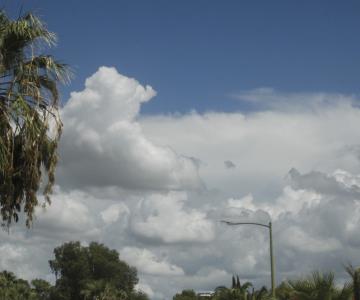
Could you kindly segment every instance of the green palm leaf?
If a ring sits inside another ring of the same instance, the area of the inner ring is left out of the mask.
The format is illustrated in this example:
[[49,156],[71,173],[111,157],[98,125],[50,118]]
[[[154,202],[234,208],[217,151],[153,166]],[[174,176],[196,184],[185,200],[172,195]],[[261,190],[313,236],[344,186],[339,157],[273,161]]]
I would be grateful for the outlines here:
[[[57,159],[57,146],[61,135],[62,125],[58,112],[59,102],[58,83],[68,83],[72,74],[65,64],[57,61],[51,56],[38,53],[43,46],[53,46],[56,42],[56,35],[48,30],[37,16],[29,13],[24,15],[17,20],[10,20],[2,10],[0,14],[0,168],[0,211],[4,226],[9,226],[13,220],[17,221],[22,210],[26,215],[26,225],[30,226],[35,208],[38,204],[37,193],[41,187],[46,200],[50,204],[50,195],[54,181],[54,176]],[[43,169],[47,178],[47,182],[43,184]],[[51,135],[50,129],[56,133]]]

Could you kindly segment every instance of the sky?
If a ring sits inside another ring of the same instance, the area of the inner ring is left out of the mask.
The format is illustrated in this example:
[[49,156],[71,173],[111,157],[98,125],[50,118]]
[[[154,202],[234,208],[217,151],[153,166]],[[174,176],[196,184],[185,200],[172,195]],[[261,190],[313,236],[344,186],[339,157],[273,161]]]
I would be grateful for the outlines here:
[[74,68],[76,76],[71,85],[64,90],[64,100],[68,99],[69,92],[83,88],[85,79],[101,66],[114,66],[122,73],[156,87],[158,94],[155,100],[141,108],[143,113],[184,113],[194,110],[201,112],[212,110],[218,111],[253,110],[253,106],[233,100],[232,94],[265,86],[288,92],[323,92],[359,93],[360,63],[359,59],[360,43],[357,30],[360,26],[359,12],[360,6],[359,1],[225,1],[147,1],[75,1],[1,0],[1,4],[12,16],[18,16],[20,11],[33,10],[44,19],[50,29],[58,34],[59,42],[54,54]]
[[34,10],[59,37],[58,46],[50,52],[73,67],[76,76],[70,85],[62,88],[63,104],[61,111],[64,129],[59,149],[60,156],[52,205],[44,211],[39,207],[33,229],[27,230],[22,223],[12,227],[11,233],[1,232],[0,267],[28,279],[39,277],[54,281],[47,262],[52,256],[52,249],[65,241],[78,240],[85,244],[95,240],[119,251],[120,257],[138,269],[140,281],[138,288],[148,293],[152,299],[169,299],[182,289],[211,290],[220,285],[230,285],[232,275],[237,273],[242,281],[252,280],[257,286],[270,285],[268,234],[263,228],[228,227],[219,220],[273,222],[277,282],[305,275],[316,269],[334,271],[340,283],[348,279],[343,267],[348,261],[359,266],[360,186],[360,95],[359,27],[360,4],[356,1],[151,1],[2,1],[4,9],[14,17],[22,10]]

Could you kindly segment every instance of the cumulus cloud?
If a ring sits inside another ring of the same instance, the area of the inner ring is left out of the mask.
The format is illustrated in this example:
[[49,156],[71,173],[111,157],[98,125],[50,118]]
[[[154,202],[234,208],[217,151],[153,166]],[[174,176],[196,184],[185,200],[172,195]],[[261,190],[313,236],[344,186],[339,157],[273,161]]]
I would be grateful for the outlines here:
[[[251,211],[256,211],[263,212],[264,217],[260,218],[267,223],[272,218],[277,219],[282,214],[286,214],[290,213],[295,214],[299,213],[303,208],[312,208],[320,203],[320,202],[323,197],[322,195],[311,190],[301,189],[294,189],[290,186],[284,186],[282,193],[276,200],[271,203],[267,202],[256,202],[252,194],[247,195],[243,198],[237,199],[232,198],[228,199],[228,204],[224,213],[229,216],[233,215],[238,216],[241,211],[243,218],[244,216],[244,209]],[[252,217],[259,220],[259,215]]]
[[205,213],[195,209],[185,209],[184,204],[187,199],[187,194],[183,192],[171,192],[166,194],[152,194],[139,203],[138,207],[132,217],[131,223],[131,227],[134,233],[141,237],[158,240],[165,243],[188,242],[204,242],[211,241],[214,237],[214,231],[212,222],[208,220]]
[[100,213],[101,215],[102,220],[108,225],[114,223],[120,219],[118,218],[127,219],[130,213],[130,211],[128,207],[123,203],[119,203],[121,204],[114,204],[108,207]]
[[0,266],[2,269],[11,271],[18,274],[22,274],[26,278],[31,278],[33,274],[31,268],[31,258],[24,247],[19,246],[15,246],[9,243],[5,243],[0,246]]
[[154,275],[184,275],[184,271],[179,267],[173,264],[169,263],[166,259],[158,257],[150,251],[146,249],[142,249],[134,247],[125,247],[120,251],[121,257],[129,263],[137,268],[141,272]]
[[102,67],[87,80],[83,91],[73,93],[63,110],[64,134],[61,142],[59,171],[57,177],[60,186],[55,192],[52,205],[45,212],[39,208],[33,230],[28,231],[15,225],[9,236],[1,231],[0,268],[14,270],[20,276],[30,278],[34,275],[45,278],[49,272],[47,262],[51,257],[53,248],[68,240],[79,240],[85,243],[94,240],[120,251],[120,258],[139,268],[140,282],[138,288],[148,293],[154,299],[169,299],[182,289],[211,290],[220,285],[229,285],[233,274],[239,274],[242,281],[250,280],[258,286],[265,284],[270,285],[269,236],[268,229],[243,226],[227,226],[219,220],[268,222],[272,219],[278,280],[296,277],[316,269],[333,269],[339,277],[345,277],[341,264],[350,261],[357,266],[360,262],[359,250],[360,242],[360,166],[359,162],[360,110],[354,104],[353,96],[318,93],[282,93],[272,90],[251,91],[241,96],[254,103],[255,111],[244,113],[191,113],[183,115],[143,116],[139,114],[140,106],[155,96],[155,90],[119,73],[114,69]]
[[91,195],[83,191],[78,190],[74,190],[67,192],[62,190],[57,186],[52,197],[52,204],[45,208],[37,207],[36,212],[36,221],[33,226],[33,230],[42,234],[43,235],[50,235],[54,237],[54,235],[65,238],[66,237],[70,239],[73,234],[81,233],[90,237],[96,238],[100,232],[99,231],[92,216],[93,212],[90,209],[90,203],[95,200]]
[[198,175],[197,166],[192,159],[178,154],[165,143],[161,145],[156,145],[143,134],[142,129],[137,120],[141,104],[151,99],[157,93],[149,86],[143,86],[134,79],[121,75],[113,68],[101,67],[96,73],[86,80],[84,91],[71,93],[71,97],[62,110],[62,115],[64,126],[64,132],[60,149],[61,158],[58,176],[62,183],[71,186],[118,186],[131,189],[179,189],[183,188],[194,189],[201,188],[202,184]]
[[324,238],[326,239],[316,237],[312,237],[309,233],[305,232],[299,227],[289,227],[284,230],[281,234],[281,244],[292,248],[297,250],[295,251],[304,252],[325,253],[333,251],[338,250],[342,247],[340,242],[335,238]]
[[[356,144],[360,137],[360,110],[341,101],[338,105],[326,107],[312,111],[261,111],[250,114],[234,113],[219,113],[211,112],[203,114],[192,113],[182,116],[153,116],[141,118],[140,122],[146,135],[158,144],[166,143],[178,151],[188,156],[195,156],[205,163],[198,170],[208,189],[219,189],[227,191],[229,195],[243,195],[251,192],[265,201],[276,196],[281,192],[284,178],[292,167],[308,172],[318,170],[328,173],[340,168],[356,174],[359,169],[359,159],[348,146]],[[239,166],[230,172],[224,168],[224,162],[230,157]]]
[[309,189],[313,189],[323,194],[331,195],[335,195],[345,197],[358,197],[360,192],[358,184],[358,178],[349,178],[349,173],[342,170],[337,170],[335,175],[328,175],[318,171],[312,171],[307,174],[301,175],[297,170],[292,168],[289,173],[293,186],[298,189],[301,188]]
[[[311,263],[320,268],[332,268],[341,271],[341,265],[349,260],[360,261],[353,253],[352,248],[359,243],[359,239],[354,233],[355,228],[359,229],[360,223],[359,213],[360,205],[360,193],[356,191],[359,186],[355,185],[358,181],[358,175],[353,175],[343,170],[338,170],[331,174],[326,174],[319,172],[311,172],[303,174],[296,170],[291,171],[297,176],[291,176],[291,185],[284,187],[283,192],[272,204],[260,202],[256,203],[251,195],[239,200],[229,199],[226,209],[230,209],[241,219],[247,216],[253,217],[257,214],[265,211],[269,213],[274,223],[276,252],[281,266],[288,262],[292,265],[291,272],[284,267],[283,272],[293,276],[297,272],[311,269]],[[296,255],[298,261],[305,262],[306,266],[298,264],[294,266],[290,259]],[[331,257],[336,257],[337,260],[331,261]],[[261,219],[258,214],[255,219]],[[351,192],[349,197],[349,188]]]

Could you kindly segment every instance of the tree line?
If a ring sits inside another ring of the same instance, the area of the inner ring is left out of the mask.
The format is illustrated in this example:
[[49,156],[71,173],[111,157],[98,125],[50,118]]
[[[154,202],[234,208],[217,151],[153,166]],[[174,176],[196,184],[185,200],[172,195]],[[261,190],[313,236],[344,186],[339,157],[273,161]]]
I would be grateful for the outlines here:
[[[360,268],[355,268],[351,265],[344,267],[351,278],[341,286],[336,284],[334,273],[328,272],[324,273],[317,271],[306,277],[293,280],[287,280],[281,283],[276,289],[276,300],[360,300]],[[251,282],[246,282],[241,284],[238,276],[233,276],[231,287],[219,286],[214,291],[206,293],[196,293],[194,290],[188,289],[174,295],[173,300],[202,300],[206,299],[213,300],[269,300],[273,299],[270,291],[264,286],[256,290]]]
[[17,277],[12,273],[8,271],[4,271],[0,272],[0,300],[148,300],[148,296],[144,293],[136,290],[135,286],[138,282],[137,272],[136,268],[130,266],[119,258],[119,253],[115,250],[111,250],[102,244],[94,242],[90,243],[89,246],[83,246],[78,242],[68,242],[54,249],[54,259],[49,261],[49,266],[56,279],[54,285],[42,279],[36,279],[29,281]]

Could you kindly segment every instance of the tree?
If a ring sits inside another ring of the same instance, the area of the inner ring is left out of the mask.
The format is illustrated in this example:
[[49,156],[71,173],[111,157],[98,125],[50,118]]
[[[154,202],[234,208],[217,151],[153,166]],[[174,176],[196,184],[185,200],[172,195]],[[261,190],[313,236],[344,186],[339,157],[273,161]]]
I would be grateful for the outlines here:
[[237,274],[236,279],[236,287],[237,289],[241,289],[241,286],[239,277]]
[[57,279],[56,284],[57,293],[71,299],[78,299],[81,291],[84,288],[86,279],[90,278],[91,273],[86,249],[81,246],[79,242],[71,242],[63,244],[64,245],[54,249],[55,259],[49,262],[52,271],[55,275]]
[[253,288],[251,293],[247,293],[246,297],[243,298],[246,300],[268,300],[273,299],[271,295],[268,291],[266,287],[264,285],[261,289],[257,290],[256,290]]
[[233,289],[236,288],[236,281],[234,276],[232,276],[232,287]]
[[215,289],[214,295],[213,299],[218,300],[246,300],[250,297],[251,297],[248,290],[253,285],[249,282],[245,282],[245,283],[241,285],[240,280],[238,275],[232,277],[232,288],[227,288],[224,286],[220,286]]
[[39,300],[50,300],[51,295],[52,287],[50,283],[42,279],[35,279],[31,281],[31,284],[33,288],[33,290]]
[[276,287],[276,298],[279,300],[286,300],[291,299],[291,296],[293,292],[293,290],[287,282],[282,282],[281,284]]
[[25,280],[16,277],[12,272],[4,271],[0,272],[0,300],[149,300],[148,296],[144,293],[134,289],[138,281],[136,269],[128,265],[119,259],[119,253],[93,241],[89,246],[81,246],[80,242],[68,242],[54,249],[55,258],[49,262],[51,269],[55,274],[56,278],[55,286],[42,279],[35,279],[31,281],[31,285]]
[[31,288],[29,284],[26,280],[18,278],[11,272],[6,271],[2,271],[0,274],[0,299],[3,300],[46,300],[41,298],[38,298],[36,293]]
[[350,264],[344,268],[346,269],[346,270],[349,275],[351,276],[352,280],[352,287],[354,296],[354,300],[360,300],[360,268],[355,268]]
[[217,289],[214,295],[213,299],[218,300],[243,300],[243,296],[240,292],[240,291],[236,289],[223,288],[221,289]]
[[[10,226],[13,221],[17,222],[22,211],[26,214],[26,226],[30,226],[32,221],[35,207],[39,204],[37,193],[41,189],[45,197],[44,205],[51,202],[49,196],[52,190],[57,159],[57,148],[61,133],[62,125],[58,112],[59,102],[58,83],[70,81],[70,72],[66,65],[57,61],[52,56],[39,53],[43,46],[54,46],[56,41],[56,35],[48,30],[38,18],[30,13],[24,15],[15,20],[9,19],[4,11],[0,11],[0,196],[1,218],[5,226]],[[43,170],[47,176],[47,182],[42,184]]]
[[174,296],[173,299],[174,300],[197,300],[198,298],[194,290],[188,289],[187,290],[183,290],[179,295],[179,293]]
[[81,246],[80,242],[70,242],[54,249],[55,259],[49,261],[50,267],[56,278],[56,283],[55,287],[58,299],[77,300],[83,300],[85,296],[89,299],[101,298],[104,293],[106,294],[131,295],[134,291],[134,287],[138,281],[136,269],[128,265],[119,259],[119,253],[115,250],[111,250],[103,245],[95,242],[90,243],[89,247]]
[[293,289],[292,295],[292,299],[297,300],[351,300],[352,290],[349,284],[345,283],[342,289],[338,289],[335,284],[334,275],[332,272],[324,273],[324,274],[317,271],[312,273],[312,275],[306,278],[288,282],[290,287]]
[[149,297],[144,292],[140,291],[135,291],[131,292],[128,296],[128,300],[149,300]]
[[117,289],[112,285],[103,280],[99,280],[95,281],[91,281],[87,283],[86,282],[85,289],[81,291],[81,295],[82,295],[84,300],[91,300],[95,299],[104,300],[127,300],[129,299],[127,295],[123,290],[119,290]]

